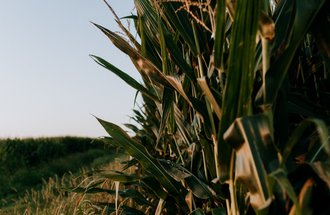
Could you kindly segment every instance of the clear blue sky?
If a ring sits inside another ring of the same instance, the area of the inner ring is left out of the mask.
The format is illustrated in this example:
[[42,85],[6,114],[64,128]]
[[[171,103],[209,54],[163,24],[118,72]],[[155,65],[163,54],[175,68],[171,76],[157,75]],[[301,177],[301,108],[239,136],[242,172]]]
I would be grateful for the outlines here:
[[[88,55],[93,54],[103,57],[137,79],[138,74],[128,58],[114,47],[101,32],[89,22],[92,21],[113,30],[118,30],[113,17],[102,0],[58,0],[54,1],[36,0],[25,1],[13,0],[1,1],[0,14],[0,137],[29,137],[71,135],[88,136],[95,137],[105,135],[104,130],[91,114],[121,125],[128,122],[134,106],[135,91],[114,75],[97,65]],[[117,12],[119,16],[125,16],[130,14],[134,8],[133,0],[109,0],[109,2]]]

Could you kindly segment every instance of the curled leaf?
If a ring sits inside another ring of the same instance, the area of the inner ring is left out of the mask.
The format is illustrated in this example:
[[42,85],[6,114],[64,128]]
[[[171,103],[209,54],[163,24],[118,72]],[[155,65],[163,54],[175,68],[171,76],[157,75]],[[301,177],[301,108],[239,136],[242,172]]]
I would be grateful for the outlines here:
[[252,206],[258,210],[268,207],[272,200],[268,179],[267,172],[275,168],[277,164],[276,152],[271,139],[267,117],[263,115],[257,115],[255,116],[238,118],[228,129],[224,135],[225,141],[233,146],[236,152],[236,167],[235,174],[236,180],[240,181],[247,187],[250,192],[250,201]]
[[268,40],[273,40],[273,39],[275,36],[275,24],[272,18],[270,17],[262,11],[260,14],[259,21],[259,32],[261,33],[262,37]]

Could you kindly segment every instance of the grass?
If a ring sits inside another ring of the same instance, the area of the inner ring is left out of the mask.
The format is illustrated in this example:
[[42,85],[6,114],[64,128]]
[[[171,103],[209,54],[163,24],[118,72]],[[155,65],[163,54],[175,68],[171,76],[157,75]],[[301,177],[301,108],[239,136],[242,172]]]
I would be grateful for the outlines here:
[[0,154],[1,158],[0,163],[1,172],[0,179],[0,183],[5,186],[0,186],[0,207],[4,207],[12,204],[25,195],[26,191],[33,189],[37,192],[45,185],[45,180],[55,176],[61,179],[70,172],[74,175],[78,173],[81,168],[90,169],[97,168],[113,160],[116,149],[108,146],[100,140],[93,140],[89,138],[67,137],[59,138],[18,139],[12,139],[0,140]]
[[[23,196],[13,201],[6,207],[0,208],[0,214],[4,215],[19,214],[29,215],[48,214],[90,214],[93,212],[99,212],[100,208],[96,207],[90,207],[90,202],[100,202],[105,200],[114,201],[107,195],[101,193],[94,195],[96,194],[81,193],[71,192],[73,188],[78,187],[87,186],[90,184],[100,180],[100,178],[86,169],[82,169],[74,174],[70,172],[66,173],[61,177],[57,176],[51,177],[47,180],[43,179],[41,189],[34,189],[26,190]],[[105,171],[123,167],[120,163],[125,158],[128,156],[124,154],[118,154],[107,158],[105,163],[102,167],[98,167]],[[102,184],[102,188],[111,188],[115,185],[107,179]],[[100,161],[95,162],[100,164]]]

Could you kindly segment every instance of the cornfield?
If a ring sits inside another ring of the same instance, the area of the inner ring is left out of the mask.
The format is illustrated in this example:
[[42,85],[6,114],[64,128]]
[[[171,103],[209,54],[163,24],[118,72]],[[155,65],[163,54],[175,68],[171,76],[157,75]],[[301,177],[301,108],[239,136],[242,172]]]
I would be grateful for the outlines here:
[[[330,214],[330,153],[329,134],[330,112],[330,40],[330,2],[325,0],[283,0],[279,1],[259,0],[194,0],[135,0],[136,14],[119,19],[109,4],[105,1],[123,32],[117,33],[97,24],[93,24],[103,32],[117,48],[129,56],[142,78],[139,82],[111,63],[98,56],[91,56],[96,62],[119,77],[142,95],[142,105],[135,110],[133,118],[139,126],[127,123],[126,127],[134,132],[133,137],[116,124],[98,119],[109,135],[106,139],[111,143],[125,148],[132,157],[126,164],[125,168],[134,167],[135,171],[125,172],[115,171],[107,175],[109,179],[123,185],[116,193],[125,199],[119,204],[93,202],[105,211],[124,214],[312,214]],[[123,19],[127,19],[134,23],[138,36],[132,34],[123,24]],[[85,187],[85,192],[94,191],[98,186]]]

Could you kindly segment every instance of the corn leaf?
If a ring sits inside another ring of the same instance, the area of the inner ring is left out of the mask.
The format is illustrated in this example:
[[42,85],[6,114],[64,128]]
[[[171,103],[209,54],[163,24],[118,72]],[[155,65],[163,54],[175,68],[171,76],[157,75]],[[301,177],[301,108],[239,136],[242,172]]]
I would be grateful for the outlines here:
[[180,183],[178,183],[171,178],[165,170],[154,157],[152,157],[144,146],[134,140],[124,131],[118,126],[114,124],[97,118],[97,119],[104,128],[114,140],[117,144],[125,148],[129,152],[131,156],[135,157],[139,161],[146,171],[147,171],[157,179],[162,186],[172,195],[177,198],[180,204],[185,201],[181,197],[184,196],[185,190]]
[[175,11],[179,8],[180,4],[169,4],[165,2],[161,5],[164,6],[164,12],[169,21],[171,22],[173,26],[178,32],[185,40],[188,44],[191,50],[195,55],[196,53],[196,49],[194,41],[192,29],[191,28],[187,28],[191,23],[188,18],[186,13],[183,11]]
[[100,176],[106,178],[110,180],[119,182],[124,183],[131,183],[138,182],[140,179],[137,175],[127,174],[115,172],[102,172],[98,174]]
[[227,213],[225,208],[214,208],[216,209],[212,209],[212,215],[226,215]]
[[203,182],[193,174],[190,172],[185,168],[175,163],[168,161],[162,160],[158,160],[160,161],[160,163],[173,178],[178,181],[184,180],[195,196],[201,199],[208,199],[216,196],[215,192],[208,186],[208,185]]
[[183,57],[184,56],[180,49],[179,49],[177,44],[174,41],[171,34],[166,31],[163,29],[165,40],[167,45],[167,49],[171,50],[171,52],[170,53],[173,59],[173,60],[182,71],[189,77],[191,81],[196,81],[196,77],[192,68],[186,61]]
[[168,81],[171,85],[188,103],[192,108],[193,106],[193,105],[191,101],[184,90],[182,85],[180,81],[174,77],[170,76],[166,76],[166,77]]
[[214,158],[214,152],[211,143],[203,138],[199,140],[201,141],[200,142],[202,149],[204,152],[206,160],[205,160],[207,167],[208,170],[212,179],[214,179],[218,176],[216,176],[216,171],[214,159],[210,159],[210,158]]
[[309,163],[309,164],[317,175],[325,182],[329,189],[330,189],[330,162],[329,160],[324,162],[319,161],[311,163]]
[[231,40],[230,53],[228,61],[228,73],[223,97],[222,108],[222,115],[224,116],[221,121],[218,135],[219,145],[217,154],[219,154],[219,162],[221,170],[217,170],[220,174],[220,180],[225,181],[229,178],[229,170],[231,150],[230,146],[223,141],[223,135],[230,125],[237,117],[249,115],[251,114],[252,104],[251,98],[253,87],[254,71],[256,39],[260,9],[261,8],[260,1],[254,0],[248,1],[242,0],[238,0],[235,15]]
[[269,123],[267,117],[263,115],[257,115],[255,116],[238,118],[228,129],[224,135],[224,140],[235,147],[236,155],[236,166],[235,175],[236,179],[242,182],[249,190],[251,194],[250,199],[251,205],[258,210],[268,207],[271,202],[271,195],[269,182],[267,178],[267,173],[275,169],[278,165],[275,149],[272,142],[269,130]]
[[308,153],[309,162],[313,162],[317,160],[318,156],[323,149],[325,150],[328,155],[330,155],[330,146],[328,129],[326,125],[322,120],[318,119],[306,119],[294,130],[287,144],[283,153],[283,161],[285,162],[288,160],[289,156],[293,154],[292,151],[295,146],[299,143],[299,141],[303,136],[306,131],[306,129],[308,129],[310,125],[315,125],[315,126],[320,138],[320,146],[316,149]]
[[[115,19],[116,22],[121,29],[126,35],[129,39],[135,46],[139,51],[141,49],[140,45],[136,40],[129,30],[127,30],[124,26],[116,13],[111,6],[106,0],[104,0],[105,3],[113,15],[114,15]],[[127,16],[122,18],[130,18],[134,19],[137,17],[135,16]]]
[[313,213],[311,206],[312,195],[312,191],[314,184],[314,180],[312,179],[308,179],[304,184],[302,188],[300,193],[299,194],[299,203],[304,215],[312,215]]
[[[174,62],[181,68],[183,72],[187,74],[192,81],[196,80],[194,72],[191,67],[184,59],[183,54],[174,41],[172,35],[167,28],[163,23],[164,22],[159,22],[158,14],[156,13],[155,8],[153,8],[149,1],[145,0],[135,0],[136,7],[139,14],[143,14],[144,19],[143,20],[144,31],[148,38],[153,42],[154,48],[160,46],[158,40],[156,36],[160,33],[162,34],[161,37],[163,37],[166,43],[167,49],[172,50],[169,52],[173,58]],[[158,31],[160,27],[161,31]]]
[[110,63],[100,57],[93,55],[91,55],[92,59],[100,65],[107,69],[115,74],[128,84],[130,86],[144,94],[152,99],[156,100],[157,101],[159,100],[152,92],[147,89],[133,78],[126,73],[122,71]]
[[287,194],[293,202],[295,206],[295,211],[297,215],[301,214],[301,212],[297,196],[292,185],[289,180],[286,173],[283,169],[279,168],[271,173],[269,176],[275,179],[277,182],[281,187],[283,191],[283,192],[287,193]]
[[160,199],[161,199],[165,200],[168,195],[162,188],[160,184],[155,178],[151,177],[146,177],[141,180],[142,187],[147,188],[152,192]]
[[153,45],[158,46],[158,40],[156,36],[157,36],[159,28],[158,27],[158,16],[156,9],[154,8],[149,0],[134,0],[135,6],[138,14],[143,20],[142,24],[144,25],[144,31],[153,44]]
[[108,37],[114,45],[124,53],[131,57],[131,59],[136,61],[137,60],[140,58],[140,54],[125,40],[120,36],[113,32],[109,30],[104,27],[94,23],[92,23]]
[[[276,19],[275,24],[276,32],[281,32],[284,34],[277,34],[275,44],[274,46],[279,48],[275,52],[279,56],[275,56],[276,60],[271,65],[266,74],[266,79],[264,85],[266,85],[265,96],[260,90],[258,99],[262,101],[265,104],[273,104],[286,76],[292,60],[296,51],[314,19],[316,15],[326,0],[318,0],[314,1],[304,0],[284,0],[281,7],[277,10],[288,14],[281,15]],[[284,25],[287,29],[282,29]],[[289,23],[287,24],[281,25],[284,23]]]
[[184,119],[184,117],[179,108],[178,108],[176,104],[174,107],[174,115],[176,124],[181,137],[181,138],[188,147],[192,142],[193,138],[191,136],[189,130],[188,132],[188,127],[187,123]]
[[225,36],[226,16],[226,2],[223,0],[217,0],[216,8],[215,21],[215,32],[214,51],[214,64],[216,68],[221,68],[223,65],[223,54],[225,42]]
[[205,78],[199,78],[198,81],[198,83],[205,95],[208,100],[212,106],[212,108],[215,113],[220,120],[222,114],[221,109],[215,98],[212,93],[206,82]]
[[196,209],[189,214],[190,215],[205,215],[205,214],[202,209],[198,208]]
[[[150,82],[151,80],[161,84],[164,86],[170,86],[164,76],[155,65],[146,58],[143,56],[141,54],[138,50],[134,49],[131,45],[120,36],[109,30],[101,26],[94,23],[93,24],[101,30],[112,42],[115,46],[130,57],[133,63],[141,74],[142,77],[145,82]],[[143,48],[145,46],[142,46],[142,50]]]
[[165,88],[163,93],[162,106],[162,111],[161,120],[159,128],[159,133],[162,134],[164,130],[170,115],[173,114],[174,110],[174,105],[173,107],[174,101],[174,95],[175,95],[173,90],[168,88]]

